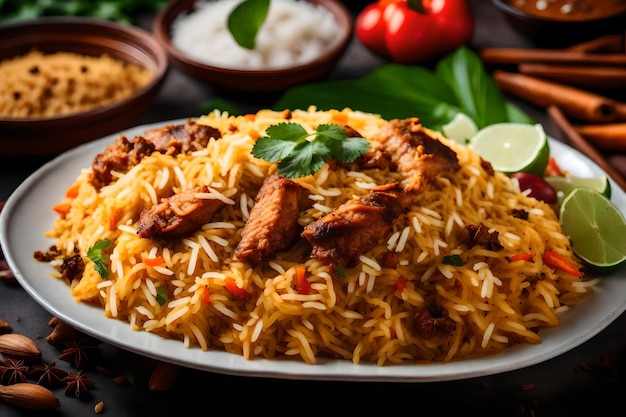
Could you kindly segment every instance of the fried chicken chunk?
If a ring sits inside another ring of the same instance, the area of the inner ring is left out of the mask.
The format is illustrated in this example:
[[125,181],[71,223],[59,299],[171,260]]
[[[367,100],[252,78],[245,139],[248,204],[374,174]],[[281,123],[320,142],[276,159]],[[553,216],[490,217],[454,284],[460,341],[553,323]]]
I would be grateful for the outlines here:
[[308,191],[297,183],[279,174],[273,174],[265,179],[255,198],[255,202],[250,212],[250,216],[243,229],[241,239],[234,253],[235,259],[257,265],[271,255],[288,249],[298,238],[302,228],[297,221],[300,212],[312,205],[312,201],[308,197]]
[[193,189],[187,190],[162,199],[161,202],[141,211],[137,234],[143,238],[152,238],[156,237],[167,238],[177,238],[189,235],[206,223],[210,221],[213,216],[223,208],[225,204],[222,200],[202,198],[198,196],[209,192],[208,186],[200,186]]
[[338,207],[334,211],[307,225],[301,235],[312,244],[312,257],[321,260],[336,262],[346,267],[354,267],[358,262],[359,256],[371,249],[387,236],[392,229],[393,223],[404,211],[407,200],[407,196],[403,189],[396,183],[390,183],[375,188],[367,194],[350,200]]

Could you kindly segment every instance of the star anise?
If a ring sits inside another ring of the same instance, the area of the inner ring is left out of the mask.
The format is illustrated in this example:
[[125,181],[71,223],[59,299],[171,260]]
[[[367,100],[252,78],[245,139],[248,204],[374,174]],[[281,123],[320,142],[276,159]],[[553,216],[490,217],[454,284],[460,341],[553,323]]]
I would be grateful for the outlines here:
[[95,382],[88,379],[85,375],[83,370],[81,370],[76,373],[69,372],[68,374],[62,381],[67,384],[65,392],[66,395],[73,395],[78,398],[84,395],[91,389],[95,387]]
[[10,385],[26,381],[29,368],[27,365],[25,365],[23,360],[19,360],[10,358],[6,358],[3,364],[0,364],[0,380],[3,384]]
[[55,362],[48,364],[46,363],[36,364],[31,367],[30,376],[34,378],[38,378],[38,384],[48,387],[54,387],[62,384],[64,379],[68,374],[68,372],[56,367]]
[[97,349],[97,344],[89,337],[84,336],[74,340],[68,340],[65,344],[66,348],[61,353],[59,357],[60,359],[74,362],[74,366],[78,369],[91,362],[91,358],[89,353]]

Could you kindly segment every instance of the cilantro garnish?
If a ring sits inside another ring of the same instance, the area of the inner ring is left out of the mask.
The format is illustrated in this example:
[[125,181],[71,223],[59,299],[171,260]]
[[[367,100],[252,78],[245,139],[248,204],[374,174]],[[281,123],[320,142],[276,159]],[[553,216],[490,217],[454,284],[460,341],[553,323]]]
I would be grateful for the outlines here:
[[272,162],[278,162],[278,173],[288,178],[298,178],[313,174],[321,168],[327,159],[333,158],[341,162],[350,163],[366,152],[369,147],[368,141],[362,138],[356,137],[348,138],[346,132],[341,126],[334,124],[320,124],[314,133],[309,133],[299,124],[285,122],[270,126],[266,130],[267,136],[258,138],[252,150],[253,156]]
[[102,253],[102,250],[109,246],[110,242],[106,237],[105,239],[96,242],[93,246],[88,249],[87,253],[87,257],[95,264],[94,269],[99,273],[102,278],[108,278],[109,272],[105,263],[106,259]]
[[168,296],[164,287],[161,286],[157,288],[157,291],[156,300],[160,306],[164,305],[167,301],[168,300]]
[[459,266],[463,266],[465,264],[464,263],[460,255],[456,254],[454,255],[447,255],[443,257],[442,262],[445,265]]

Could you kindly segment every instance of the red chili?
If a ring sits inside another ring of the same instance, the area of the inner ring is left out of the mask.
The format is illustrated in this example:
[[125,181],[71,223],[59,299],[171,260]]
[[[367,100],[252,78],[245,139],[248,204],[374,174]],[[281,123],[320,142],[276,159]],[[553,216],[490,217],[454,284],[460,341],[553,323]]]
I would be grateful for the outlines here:
[[549,250],[544,252],[543,256],[543,260],[545,264],[552,268],[557,269],[570,274],[578,277],[582,276],[582,272],[566,259],[558,253],[554,251]]
[[366,6],[358,15],[355,24],[355,31],[360,41],[371,51],[398,63],[417,63],[437,58],[471,41],[475,22],[467,0],[380,0]]
[[251,297],[251,294],[247,291],[245,289],[238,287],[234,279],[228,276],[225,280],[225,285],[228,291],[232,293],[234,295],[240,298],[244,298],[247,299]]
[[544,172],[544,176],[562,176],[564,175],[562,170],[556,161],[554,157],[550,156],[548,162],[548,163]]

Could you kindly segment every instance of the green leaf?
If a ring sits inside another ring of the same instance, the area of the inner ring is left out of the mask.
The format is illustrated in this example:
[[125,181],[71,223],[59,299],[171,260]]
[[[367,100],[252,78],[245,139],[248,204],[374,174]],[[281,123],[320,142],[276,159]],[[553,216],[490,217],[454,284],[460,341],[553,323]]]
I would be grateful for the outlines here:
[[308,133],[301,125],[294,123],[281,123],[267,127],[266,132],[267,136],[257,139],[252,150],[252,155],[257,158],[264,159],[270,162],[278,162],[278,173],[288,178],[298,178],[315,173],[322,167],[326,160],[332,157],[343,162],[351,162],[366,152],[369,147],[369,142],[362,138],[347,138],[347,133],[341,126],[332,124],[323,124],[318,126],[315,133]]
[[312,83],[294,87],[286,91],[273,106],[274,110],[295,109],[305,109],[314,104],[318,110],[342,109],[347,108],[377,114],[388,120],[396,118],[419,117],[423,124],[431,129],[438,130],[452,119],[458,112],[462,112],[473,118],[479,128],[500,121],[511,121],[533,123],[533,120],[514,104],[506,101],[493,79],[486,71],[479,57],[471,50],[465,47],[461,47],[439,61],[434,72],[422,66],[388,63],[376,69],[366,76],[355,80],[343,80]]
[[160,286],[157,289],[156,301],[157,301],[160,306],[164,305],[168,300],[168,296],[166,291],[164,287]]
[[106,238],[96,242],[93,246],[89,248],[87,252],[87,256],[94,264],[94,268],[99,274],[102,278],[108,278],[109,272],[107,267],[105,263],[106,259],[102,252],[104,249],[110,245],[110,240]]
[[442,264],[447,265],[457,266],[461,266],[465,265],[460,255],[456,254],[454,255],[448,255],[444,256],[442,260]]
[[244,0],[233,9],[229,15],[227,21],[227,26],[235,41],[244,48],[252,50],[256,45],[256,36],[259,30],[266,18],[269,10],[270,0]]

